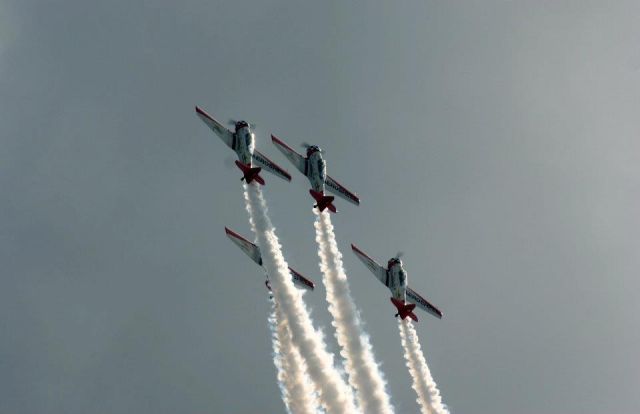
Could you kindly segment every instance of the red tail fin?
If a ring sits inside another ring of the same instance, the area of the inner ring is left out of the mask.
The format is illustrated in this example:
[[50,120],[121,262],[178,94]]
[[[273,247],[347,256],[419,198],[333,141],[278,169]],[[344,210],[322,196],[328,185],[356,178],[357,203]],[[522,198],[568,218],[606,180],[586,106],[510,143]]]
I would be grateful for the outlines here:
[[265,186],[265,182],[259,174],[261,170],[260,166],[252,168],[244,164],[237,160],[234,162],[243,173],[243,178],[248,184],[254,180],[260,184]]
[[414,304],[407,304],[400,300],[396,299],[392,297],[391,301],[395,306],[399,312],[395,315],[400,317],[404,320],[408,315],[412,319],[417,322],[418,320],[417,316],[413,313],[413,309],[417,306]]
[[336,214],[337,210],[333,204],[334,197],[325,195],[321,192],[317,192],[310,188],[309,192],[311,196],[315,199],[317,204],[313,207],[317,207],[321,212],[328,208],[332,212]]

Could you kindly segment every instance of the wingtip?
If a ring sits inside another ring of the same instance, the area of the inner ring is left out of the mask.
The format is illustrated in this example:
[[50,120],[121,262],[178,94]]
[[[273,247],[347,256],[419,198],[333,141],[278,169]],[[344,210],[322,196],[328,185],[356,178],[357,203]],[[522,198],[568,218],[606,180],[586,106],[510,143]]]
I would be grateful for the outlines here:
[[241,235],[237,233],[225,226],[225,232],[227,235],[228,236],[234,238],[240,238],[244,239]]
[[282,173],[283,177],[287,182],[291,182],[292,178],[292,176],[285,170],[281,168],[282,169]]
[[286,145],[283,141],[273,134],[271,134],[271,137],[272,143],[278,147],[279,146],[287,148],[291,149],[290,148],[287,144]]
[[213,119],[209,114],[197,105],[196,104],[195,109],[196,113],[209,119]]
[[[297,153],[296,151],[283,141],[275,135],[271,134],[272,142],[273,143],[278,147],[282,147],[286,149],[295,153]],[[281,151],[283,150],[279,148]]]

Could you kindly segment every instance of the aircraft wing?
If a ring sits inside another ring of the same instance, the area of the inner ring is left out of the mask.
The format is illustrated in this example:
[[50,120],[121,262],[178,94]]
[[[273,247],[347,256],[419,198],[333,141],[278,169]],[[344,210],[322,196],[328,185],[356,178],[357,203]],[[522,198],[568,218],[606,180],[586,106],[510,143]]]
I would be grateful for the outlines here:
[[440,310],[430,303],[416,292],[409,287],[406,287],[406,297],[408,301],[415,304],[420,308],[430,314],[440,319],[442,318],[443,314]]
[[388,287],[388,275],[387,270],[380,265],[358,248],[352,244],[351,246],[353,251],[356,255],[369,269],[376,277],[379,280],[386,286]]
[[[225,230],[228,237],[255,262],[262,267],[262,260],[260,250],[258,246],[226,227]],[[313,291],[315,287],[314,282],[304,276],[289,266],[289,270],[292,276],[292,280],[295,286],[305,289]]]
[[215,133],[233,150],[234,138],[233,133],[196,105],[196,113],[203,122]]
[[307,174],[307,162],[306,158],[297,152],[282,141],[273,135],[271,135],[272,141],[276,146],[299,171],[306,176]]
[[253,261],[259,265],[262,265],[262,261],[260,251],[258,246],[236,233],[226,227],[225,228],[226,233],[230,240],[235,244],[249,256]]
[[313,291],[315,286],[313,282],[302,275],[298,272],[293,269],[294,268],[289,267],[289,270],[292,276],[293,281],[295,285],[299,287],[304,289]]
[[260,166],[274,174],[288,181],[291,181],[291,175],[287,171],[280,167],[257,150],[254,150],[252,157],[255,163]]
[[350,202],[356,205],[360,205],[360,200],[358,196],[348,190],[332,178],[330,176],[326,176],[325,183],[326,187],[333,193]]

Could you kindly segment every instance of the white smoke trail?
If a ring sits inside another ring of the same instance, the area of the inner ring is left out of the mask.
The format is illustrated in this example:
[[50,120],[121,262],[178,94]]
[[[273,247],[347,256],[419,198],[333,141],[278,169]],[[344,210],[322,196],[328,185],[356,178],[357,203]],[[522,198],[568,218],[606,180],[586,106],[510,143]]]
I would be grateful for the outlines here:
[[355,389],[360,410],[365,413],[393,413],[393,408],[390,402],[390,398],[385,389],[385,381],[382,373],[375,359],[368,335],[364,332],[358,311],[350,293],[349,285],[342,262],[342,256],[337,246],[333,227],[329,214],[325,212],[321,213],[314,209],[317,216],[315,221],[316,239],[319,246],[318,254],[321,260],[320,266],[323,274],[323,281],[325,285],[329,310],[334,320],[333,324],[336,329],[336,338],[342,350],[342,355],[345,359],[350,385]]
[[404,349],[404,355],[406,363],[413,381],[412,387],[417,392],[417,401],[421,408],[422,414],[449,414],[448,410],[442,402],[440,394],[436,384],[432,377],[422,351],[416,331],[411,321],[398,319],[398,323],[402,345]]
[[282,254],[279,242],[267,213],[267,207],[260,188],[253,183],[245,186],[245,198],[250,218],[251,224],[257,238],[258,244],[262,252],[263,264],[271,279],[274,296],[289,324],[292,340],[298,347],[302,358],[306,361],[308,373],[316,388],[320,402],[326,409],[327,413],[356,413],[351,390],[340,376],[333,364],[333,356],[327,351],[321,334],[314,329],[308,312],[302,300],[301,293],[295,288],[291,279],[287,264]]
[[274,310],[269,320],[270,327],[273,335],[274,362],[278,371],[278,383],[282,393],[283,400],[289,413],[296,414],[316,414],[318,405],[315,396],[313,386],[307,377],[306,370],[306,365],[297,348],[292,344],[289,328],[286,319],[274,301]]
[[277,372],[278,386],[280,390],[283,401],[287,410],[287,413],[292,414],[289,398],[290,390],[288,389],[289,383],[288,384],[284,358],[282,357],[281,350],[278,327],[279,325],[275,311],[275,302],[272,300],[272,310],[268,320],[269,327],[272,338],[272,344],[274,356],[274,362]]

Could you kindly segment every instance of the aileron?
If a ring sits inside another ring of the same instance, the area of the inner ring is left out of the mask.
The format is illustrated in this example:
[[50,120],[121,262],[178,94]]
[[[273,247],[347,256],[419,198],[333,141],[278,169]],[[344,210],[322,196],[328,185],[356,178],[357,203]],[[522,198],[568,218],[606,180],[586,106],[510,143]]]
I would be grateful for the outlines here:
[[326,176],[325,183],[331,192],[348,201],[356,205],[360,205],[360,200],[358,196],[352,193],[343,186],[336,181],[332,177]]
[[392,293],[391,302],[397,309],[396,317],[401,317],[403,320],[408,317],[417,322],[418,318],[413,311],[417,307],[438,318],[441,319],[443,315],[441,311],[408,286],[407,274],[400,259],[402,253],[400,252],[394,257],[388,260],[386,269],[380,265],[362,251],[352,244],[353,251],[356,255],[369,269]]
[[411,288],[407,287],[406,293],[407,297],[410,302],[414,303],[423,310],[427,312],[440,319],[442,318],[443,314],[440,310],[430,303]]

